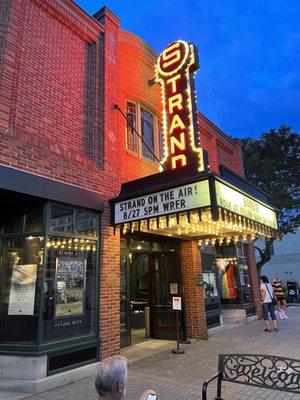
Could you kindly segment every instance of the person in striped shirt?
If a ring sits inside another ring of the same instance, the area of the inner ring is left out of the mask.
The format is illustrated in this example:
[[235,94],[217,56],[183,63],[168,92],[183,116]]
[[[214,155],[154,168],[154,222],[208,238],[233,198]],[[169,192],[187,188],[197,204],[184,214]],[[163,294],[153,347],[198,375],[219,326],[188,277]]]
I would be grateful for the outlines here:
[[280,277],[278,274],[276,274],[273,279],[272,284],[274,292],[278,301],[277,307],[280,319],[287,319],[288,317],[285,312],[287,305],[286,301],[284,297],[284,294]]

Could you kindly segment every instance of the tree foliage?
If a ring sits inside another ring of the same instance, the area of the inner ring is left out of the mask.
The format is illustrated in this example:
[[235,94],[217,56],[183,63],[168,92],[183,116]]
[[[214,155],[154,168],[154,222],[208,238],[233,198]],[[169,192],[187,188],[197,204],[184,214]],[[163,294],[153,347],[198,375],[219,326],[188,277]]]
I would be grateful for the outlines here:
[[[283,125],[277,130],[272,128],[269,132],[261,134],[260,139],[254,139],[249,137],[242,139],[243,155],[245,169],[246,179],[265,192],[270,196],[271,203],[278,209],[279,231],[281,236],[290,233],[295,233],[300,224],[300,136],[296,133],[287,125]],[[257,266],[259,271],[264,263],[270,260],[271,256],[270,249],[270,244],[269,242],[264,250],[258,249],[260,253],[261,259]]]

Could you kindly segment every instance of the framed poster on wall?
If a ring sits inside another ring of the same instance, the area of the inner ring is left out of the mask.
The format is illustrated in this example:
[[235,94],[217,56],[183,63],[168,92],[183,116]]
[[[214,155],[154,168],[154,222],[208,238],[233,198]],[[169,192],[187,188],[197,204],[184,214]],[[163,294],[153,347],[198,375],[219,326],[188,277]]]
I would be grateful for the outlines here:
[[54,316],[55,318],[71,316],[80,315],[84,314],[84,304],[86,285],[86,259],[82,257],[63,257],[56,257],[56,276],[55,299],[55,303]]
[[22,265],[14,264],[12,273],[10,295],[9,300],[8,311],[8,315],[33,315],[34,313],[35,294],[36,286],[37,268],[37,264],[30,264]]

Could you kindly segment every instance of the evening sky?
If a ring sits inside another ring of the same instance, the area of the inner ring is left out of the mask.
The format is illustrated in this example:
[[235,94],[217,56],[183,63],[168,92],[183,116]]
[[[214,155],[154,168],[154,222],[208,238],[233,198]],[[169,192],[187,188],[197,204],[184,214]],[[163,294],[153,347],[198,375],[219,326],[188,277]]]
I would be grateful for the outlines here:
[[284,123],[291,126],[295,131],[300,132],[300,0],[294,0],[139,0],[75,0],[89,14],[96,13],[104,4],[122,20],[121,27],[141,37],[158,52],[176,39],[181,39],[194,42],[199,50],[201,67],[196,76],[198,109],[226,133],[235,137],[243,137],[247,136],[258,137],[260,133],[279,126]]

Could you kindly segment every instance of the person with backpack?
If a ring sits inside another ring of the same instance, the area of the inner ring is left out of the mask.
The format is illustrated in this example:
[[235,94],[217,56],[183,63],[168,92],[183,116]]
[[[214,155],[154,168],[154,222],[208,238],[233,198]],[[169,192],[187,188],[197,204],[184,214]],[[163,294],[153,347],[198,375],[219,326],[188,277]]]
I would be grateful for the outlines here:
[[272,321],[274,329],[274,332],[278,332],[276,317],[275,312],[275,307],[277,303],[277,300],[274,294],[273,288],[271,284],[269,282],[267,277],[265,276],[261,276],[260,282],[261,282],[260,288],[262,305],[264,322],[265,323],[265,327],[264,331],[267,332],[271,332],[269,321],[269,314],[270,314]]

